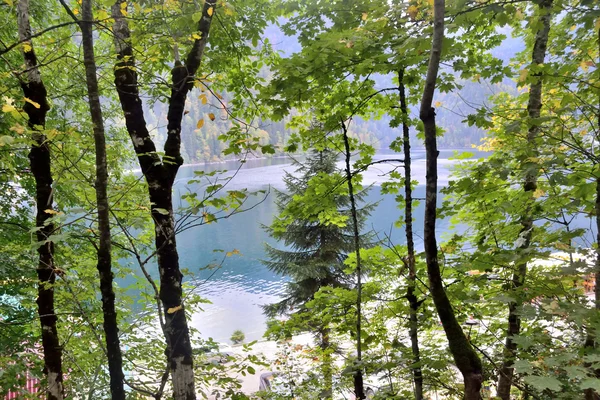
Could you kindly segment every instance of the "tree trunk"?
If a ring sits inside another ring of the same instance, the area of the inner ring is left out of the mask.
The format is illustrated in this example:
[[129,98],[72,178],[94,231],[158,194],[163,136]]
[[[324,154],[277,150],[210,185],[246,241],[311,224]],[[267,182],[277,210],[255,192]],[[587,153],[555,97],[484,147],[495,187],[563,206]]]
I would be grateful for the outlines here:
[[115,294],[113,288],[113,278],[111,252],[111,237],[109,213],[109,205],[107,196],[108,176],[106,155],[105,134],[97,80],[93,38],[93,20],[91,0],[82,0],[82,20],[79,24],[82,32],[82,44],[91,119],[93,123],[93,129],[96,159],[96,180],[95,185],[98,215],[99,245],[97,251],[97,267],[99,274],[103,313],[103,328],[104,328],[110,380],[111,400],[125,400],[124,377],[122,366],[122,357],[118,333],[117,314],[115,307]]
[[329,400],[333,399],[333,364],[331,354],[330,331],[331,331],[329,327],[323,327],[321,330],[321,350],[323,353],[322,357],[323,361],[322,364],[324,387],[324,399]]
[[36,238],[38,242],[38,264],[37,268],[38,282],[38,297],[36,302],[41,326],[42,344],[44,359],[44,372],[47,378],[46,396],[47,400],[58,400],[64,398],[62,363],[62,351],[57,332],[57,318],[54,307],[54,285],[56,277],[54,261],[54,244],[49,240],[55,229],[54,223],[47,221],[53,216],[49,211],[53,209],[53,195],[50,150],[46,137],[42,131],[45,127],[46,117],[49,107],[47,100],[47,92],[39,71],[36,56],[30,39],[31,35],[31,28],[29,18],[29,0],[19,0],[17,8],[19,39],[29,44],[28,51],[24,46],[22,52],[27,72],[21,86],[25,98],[32,101],[25,102],[23,109],[29,118],[28,125],[32,132],[33,143],[29,155],[31,170],[35,180],[36,196]]
[[[597,314],[600,309],[600,177],[596,177],[596,194],[595,209],[597,236],[596,237],[596,257],[594,265],[594,278],[595,282],[594,299],[594,309]],[[596,338],[597,333],[588,328],[584,347],[586,352],[590,352],[597,348]],[[591,388],[585,390],[585,400],[599,400],[600,396],[596,391]],[[597,120],[599,131],[600,129],[600,96],[599,98]],[[592,369],[592,372],[596,378],[600,378],[600,369]],[[600,28],[598,31],[598,46],[600,49]],[[591,369],[591,364],[586,367]]]
[[356,399],[365,399],[362,365],[360,365],[362,361],[361,321],[362,317],[361,307],[362,305],[362,278],[360,250],[360,237],[358,227],[358,221],[356,205],[352,180],[352,176],[350,164],[351,153],[349,143],[347,128],[342,120],[342,125],[345,150],[345,170],[351,208],[351,213],[353,226],[354,244],[356,256],[357,292],[357,300],[356,304],[357,310],[356,333],[356,341],[357,361],[359,364],[354,373],[354,391]]
[[411,158],[409,128],[408,123],[408,109],[406,100],[404,80],[404,68],[399,73],[400,108],[403,115],[403,143],[405,174],[405,228],[407,248],[407,263],[409,274],[408,285],[406,297],[410,305],[409,332],[414,366],[412,367],[413,375],[415,400],[423,400],[423,382],[422,371],[420,365],[420,353],[418,335],[418,317],[417,313],[420,304],[415,293],[416,287],[416,272],[414,242],[413,235],[412,194]]
[[420,118],[423,122],[424,126],[426,154],[426,192],[424,234],[424,244],[431,295],[449,343],[449,347],[457,367],[463,375],[465,389],[464,396],[466,400],[481,400],[480,390],[483,379],[483,374],[481,361],[474,350],[457,320],[450,301],[445,291],[439,265],[437,243],[435,232],[437,209],[437,160],[438,152],[437,147],[435,113],[432,104],[441,56],[444,26],[445,0],[434,0],[434,27],[431,52],[420,111]]
[[[507,333],[504,352],[504,358],[500,373],[498,385],[498,396],[503,400],[509,400],[514,372],[513,364],[517,347],[512,337],[520,334],[521,328],[521,320],[518,311],[522,304],[522,300],[518,300],[509,304],[509,311]],[[544,63],[550,27],[552,0],[543,0],[539,5],[541,25],[536,34],[532,57],[532,65],[538,66]],[[530,88],[527,110],[530,122],[540,117],[542,102],[542,81],[540,72],[533,74],[535,79]],[[530,204],[522,217],[520,234],[524,239],[523,244],[519,247],[520,251],[526,250],[530,246],[534,225],[534,219],[532,213],[532,205]],[[529,167],[525,175],[523,186],[524,191],[529,194],[531,202],[533,200],[533,194],[537,188],[538,168]],[[512,280],[513,290],[517,291],[524,285],[527,272],[527,262],[522,262],[516,265]],[[527,139],[528,146],[533,152],[532,158],[536,156],[537,152],[536,140],[539,132],[539,124],[534,121],[528,131]],[[522,296],[517,294],[517,299]]]
[[186,97],[193,86],[194,76],[199,68],[207,41],[216,1],[207,0],[204,5],[201,18],[198,24],[200,39],[195,40],[184,64],[176,59],[172,71],[172,86],[168,112],[167,138],[164,148],[165,154],[162,160],[157,153],[155,145],[149,135],[144,116],[137,80],[137,73],[128,24],[121,12],[121,6],[126,1],[118,0],[112,9],[112,15],[115,20],[113,29],[118,58],[118,62],[114,70],[116,86],[130,136],[142,171],[147,182],[152,215],[155,227],[155,242],[160,278],[160,299],[163,305],[165,316],[166,355],[170,366],[175,400],[196,399],[195,390],[192,351],[188,327],[184,309],[182,291],[182,274],[180,269],[175,237],[175,226],[172,202],[172,188],[179,167],[183,162],[180,151],[181,141],[181,125]]

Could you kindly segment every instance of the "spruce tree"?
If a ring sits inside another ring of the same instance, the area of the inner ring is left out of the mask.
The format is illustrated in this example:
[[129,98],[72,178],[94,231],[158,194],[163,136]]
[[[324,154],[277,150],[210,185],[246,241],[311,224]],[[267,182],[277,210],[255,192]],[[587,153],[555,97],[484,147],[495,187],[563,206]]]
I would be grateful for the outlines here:
[[[297,197],[305,195],[311,181],[327,176],[329,182],[337,182],[337,186],[330,188],[320,195],[318,202],[334,204],[339,215],[350,217],[350,199],[347,192],[344,175],[336,166],[337,155],[330,149],[310,151],[304,163],[294,160],[295,174],[285,172],[284,181],[287,191],[276,191],[276,204],[279,214],[271,226],[264,229],[285,248],[279,248],[266,244],[266,252],[268,259],[263,261],[269,270],[289,278],[281,301],[263,307],[267,316],[273,318],[279,315],[291,315],[297,313],[309,314],[306,305],[322,287],[339,287],[352,288],[354,278],[344,272],[344,261],[349,253],[354,252],[355,248],[352,223],[350,218],[341,226],[337,224],[324,222],[319,215],[320,209],[309,210]],[[329,337],[330,327],[320,322],[311,321],[307,318],[307,329],[317,334],[320,339],[320,346],[323,352],[323,371],[325,386],[325,398],[331,398],[332,388],[332,375],[330,355],[332,351]],[[362,231],[366,218],[375,205],[364,205],[358,212],[359,231]],[[372,234],[365,234],[360,237],[361,245],[365,247],[372,243]],[[354,196],[361,202],[366,194],[366,189]],[[281,227],[284,214],[286,222],[285,230]]]

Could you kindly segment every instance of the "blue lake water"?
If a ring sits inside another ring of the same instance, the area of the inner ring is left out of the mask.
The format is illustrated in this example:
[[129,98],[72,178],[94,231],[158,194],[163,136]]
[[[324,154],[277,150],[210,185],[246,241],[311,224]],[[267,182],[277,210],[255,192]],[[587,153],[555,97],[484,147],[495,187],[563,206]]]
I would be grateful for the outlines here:
[[[286,171],[293,172],[295,168],[289,159],[283,158],[269,159],[247,161],[227,185],[227,190],[271,190],[270,195],[253,209],[216,222],[187,230],[177,236],[181,268],[186,268],[197,274],[198,282],[197,292],[212,302],[203,306],[204,311],[193,315],[191,325],[199,329],[203,337],[211,337],[218,341],[227,342],[235,329],[243,330],[248,340],[261,339],[265,328],[265,320],[260,306],[278,300],[286,279],[269,271],[261,263],[264,253],[264,243],[277,244],[262,230],[262,225],[269,225],[277,212],[272,189],[285,190],[282,178]],[[402,217],[393,195],[381,195],[379,185],[387,179],[386,174],[399,164],[377,164],[364,173],[364,185],[373,185],[366,199],[367,202],[379,202],[366,224],[383,238],[387,234],[395,244],[404,244],[404,229],[394,227],[394,221]],[[180,169],[175,186],[175,199],[186,192],[198,190],[197,186],[187,183],[195,176],[193,171],[235,170],[241,165],[236,162],[228,162],[220,164],[187,165]],[[453,161],[448,159],[454,151],[441,151],[439,158],[439,184],[443,187],[447,182]],[[423,184],[425,177],[425,153],[416,151],[413,156],[413,177]],[[415,240],[417,248],[422,247],[423,201],[415,211]],[[449,221],[438,221],[438,232],[447,232]],[[241,254],[224,258],[224,253],[213,251],[219,249],[226,252],[236,249]],[[424,197],[424,186],[419,184],[414,193],[414,197]],[[398,154],[393,155],[379,154],[374,159],[400,158]],[[219,269],[205,269],[208,264],[219,263],[224,259]],[[149,268],[156,272],[154,265]]]

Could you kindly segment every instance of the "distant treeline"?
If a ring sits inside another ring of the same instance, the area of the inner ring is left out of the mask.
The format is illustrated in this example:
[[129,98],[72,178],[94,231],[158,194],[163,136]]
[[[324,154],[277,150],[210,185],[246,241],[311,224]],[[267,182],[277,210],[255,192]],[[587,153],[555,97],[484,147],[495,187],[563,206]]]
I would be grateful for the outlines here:
[[[218,138],[232,128],[233,124],[221,104],[217,106],[205,100],[199,90],[195,90],[189,98],[186,107],[186,113],[183,119],[182,153],[186,163],[213,162],[221,161],[229,157],[222,153],[229,145]],[[439,125],[445,132],[438,145],[442,148],[464,148],[479,143],[485,132],[477,127],[469,126],[465,121],[468,114],[475,113],[477,108],[487,104],[490,95],[504,91],[515,91],[510,84],[489,84],[485,82],[476,82],[466,81],[461,83],[462,89],[449,93],[440,93],[437,97],[440,103],[436,105]],[[384,115],[383,118],[370,120],[354,119],[350,127],[351,135],[359,138],[361,142],[371,144],[377,149],[387,149],[392,141],[401,135],[400,128],[390,128],[390,117]],[[256,121],[249,134],[258,138],[261,145],[272,144],[275,149],[275,156],[284,155],[284,148],[294,130],[286,127],[291,117],[279,121]],[[147,107],[148,123],[152,133],[160,144],[166,140],[167,108],[162,102]],[[414,147],[422,147],[422,142],[416,139],[416,132],[412,132]],[[227,94],[223,94],[223,105],[228,103]],[[413,117],[418,118],[417,109],[412,109]]]

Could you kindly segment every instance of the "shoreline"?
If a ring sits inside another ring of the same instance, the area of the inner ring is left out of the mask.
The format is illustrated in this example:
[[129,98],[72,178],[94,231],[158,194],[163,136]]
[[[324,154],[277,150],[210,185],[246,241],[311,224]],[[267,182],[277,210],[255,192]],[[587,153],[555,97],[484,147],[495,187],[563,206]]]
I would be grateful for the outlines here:
[[[233,162],[241,163],[241,159],[225,159],[227,160],[215,161],[210,161],[187,163],[182,164],[179,168],[190,167],[196,167],[205,165],[207,166],[211,166]],[[292,157],[297,157],[302,156],[306,153],[298,153],[300,154],[268,156],[247,158],[246,161],[255,161],[274,159],[288,159],[292,160]],[[442,151],[482,152],[472,148],[448,148],[446,149],[437,149],[441,152]],[[401,155],[401,153],[391,151],[388,149],[384,151],[378,150],[375,155],[376,156],[395,155],[393,154]],[[140,168],[124,169],[124,173],[142,173]],[[412,149],[416,153],[425,153],[424,148]]]

